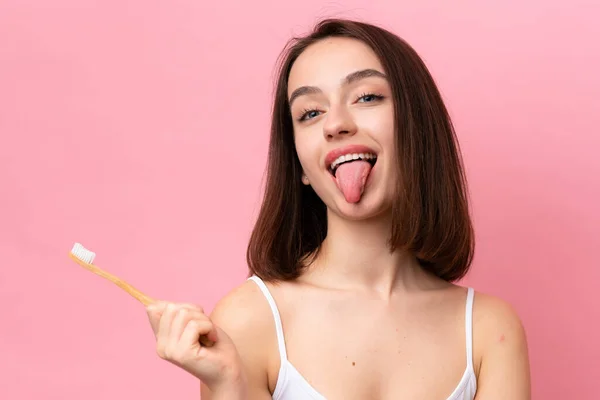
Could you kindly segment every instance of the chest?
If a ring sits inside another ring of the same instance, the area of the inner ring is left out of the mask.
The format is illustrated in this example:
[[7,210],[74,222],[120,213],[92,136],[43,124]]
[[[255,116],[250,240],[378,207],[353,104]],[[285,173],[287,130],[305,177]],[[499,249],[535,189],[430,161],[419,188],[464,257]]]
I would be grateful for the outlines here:
[[298,373],[313,388],[328,399],[421,399],[446,400],[455,389],[463,377],[467,365],[464,312],[460,307],[452,307],[442,304],[416,302],[393,303],[382,306],[376,302],[344,300],[322,301],[319,307],[305,300],[302,306],[294,308],[294,313],[284,313],[284,330],[288,359]]

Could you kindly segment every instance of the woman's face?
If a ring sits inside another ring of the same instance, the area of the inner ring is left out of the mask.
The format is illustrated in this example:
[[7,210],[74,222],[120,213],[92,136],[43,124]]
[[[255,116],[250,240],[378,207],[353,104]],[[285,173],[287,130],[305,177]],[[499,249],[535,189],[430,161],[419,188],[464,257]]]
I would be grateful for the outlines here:
[[331,211],[350,219],[362,219],[375,216],[389,210],[394,199],[397,178],[395,149],[394,112],[390,86],[380,62],[370,47],[357,40],[346,38],[328,38],[309,46],[298,58],[291,69],[288,81],[288,94],[293,122],[295,143],[299,159],[305,174],[304,183],[310,185]]

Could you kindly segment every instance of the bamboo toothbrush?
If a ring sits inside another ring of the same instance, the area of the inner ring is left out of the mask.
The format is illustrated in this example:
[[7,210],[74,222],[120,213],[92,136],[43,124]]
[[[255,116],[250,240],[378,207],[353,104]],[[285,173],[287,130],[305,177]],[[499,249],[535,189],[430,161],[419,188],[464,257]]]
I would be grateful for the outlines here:
[[[123,280],[105,271],[93,264],[96,254],[82,246],[80,243],[75,243],[69,255],[76,263],[97,275],[102,277],[110,281],[125,291],[145,306],[147,306],[155,302],[155,300],[146,295]],[[205,336],[201,336],[199,341],[203,346],[210,347],[215,344]]]

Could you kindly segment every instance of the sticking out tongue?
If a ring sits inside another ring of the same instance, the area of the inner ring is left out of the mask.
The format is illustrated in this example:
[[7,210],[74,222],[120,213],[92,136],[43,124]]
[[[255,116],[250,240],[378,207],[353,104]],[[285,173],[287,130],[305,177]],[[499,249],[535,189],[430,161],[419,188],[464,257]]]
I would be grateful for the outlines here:
[[357,160],[341,164],[336,171],[336,180],[338,187],[342,192],[347,202],[351,203],[355,203],[359,201],[363,193],[365,184],[372,167],[369,162],[361,160]]

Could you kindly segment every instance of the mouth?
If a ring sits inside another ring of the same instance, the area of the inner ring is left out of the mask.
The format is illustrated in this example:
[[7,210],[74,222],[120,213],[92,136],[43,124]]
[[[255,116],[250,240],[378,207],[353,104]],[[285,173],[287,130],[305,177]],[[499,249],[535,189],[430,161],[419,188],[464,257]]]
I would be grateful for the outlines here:
[[367,161],[372,167],[376,164],[378,156],[376,151],[369,147],[362,145],[358,145],[354,144],[334,149],[327,154],[325,160],[325,167],[335,179],[337,170],[341,165],[357,161]]
[[341,155],[331,162],[328,167],[328,171],[330,172],[333,177],[336,177],[336,172],[339,166],[341,165],[359,160],[363,161],[367,161],[372,167],[376,164],[377,158],[377,154],[369,152],[365,152],[363,153],[350,153]]

